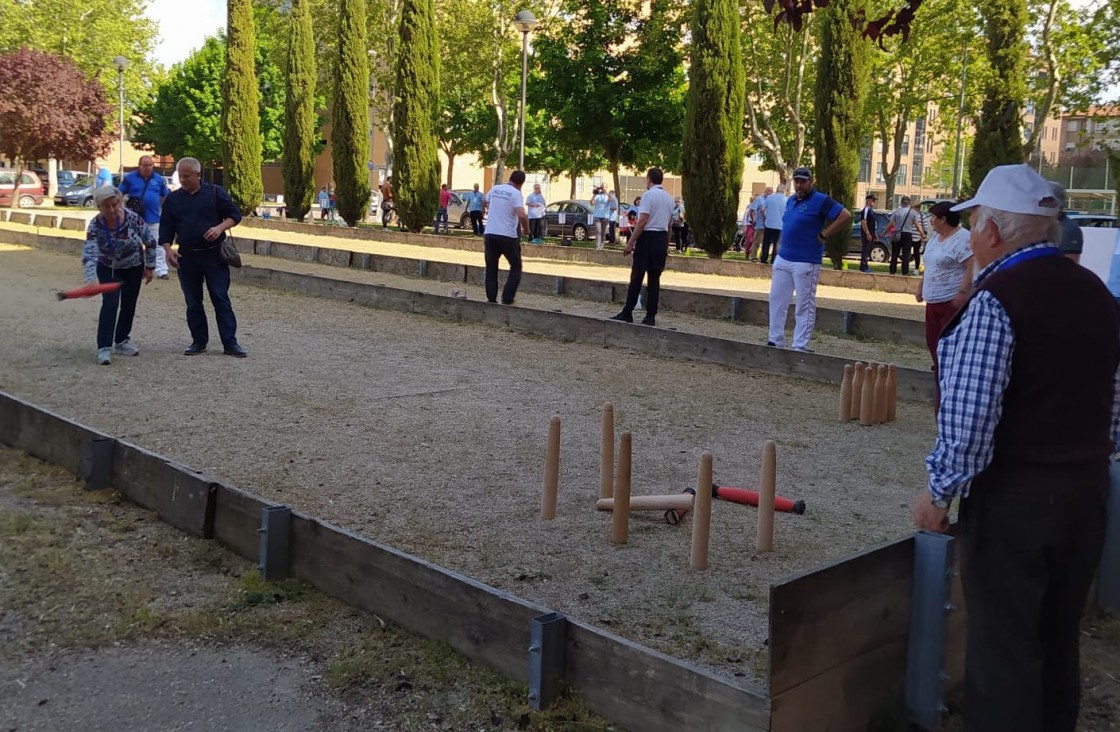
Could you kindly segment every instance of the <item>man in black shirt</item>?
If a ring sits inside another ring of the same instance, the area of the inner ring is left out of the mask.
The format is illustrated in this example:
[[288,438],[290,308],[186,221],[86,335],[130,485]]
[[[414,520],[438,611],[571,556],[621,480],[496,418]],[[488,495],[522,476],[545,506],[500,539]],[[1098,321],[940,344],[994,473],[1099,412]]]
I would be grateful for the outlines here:
[[861,241],[862,245],[860,267],[861,272],[870,272],[869,261],[872,246],[876,239],[876,221],[874,211],[874,206],[877,201],[876,195],[869,193],[865,199],[865,206],[861,213]]
[[[187,308],[187,321],[192,337],[192,344],[184,351],[184,355],[196,355],[205,352],[209,338],[208,324],[203,301],[203,285],[208,290],[214,310],[224,354],[240,358],[248,356],[236,339],[237,322],[228,293],[230,282],[229,266],[220,261],[220,247],[226,236],[225,232],[241,221],[241,214],[223,187],[201,182],[201,166],[198,160],[189,157],[179,160],[177,166],[181,187],[166,198],[161,216],[159,241],[166,253],[168,263],[177,269]],[[180,245],[177,252],[170,247],[176,242]]]

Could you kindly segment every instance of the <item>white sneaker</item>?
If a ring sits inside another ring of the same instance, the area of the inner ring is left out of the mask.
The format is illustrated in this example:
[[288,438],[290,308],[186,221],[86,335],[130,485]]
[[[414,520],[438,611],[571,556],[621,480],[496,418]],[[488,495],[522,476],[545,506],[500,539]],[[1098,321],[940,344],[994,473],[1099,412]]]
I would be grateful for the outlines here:
[[97,363],[100,365],[111,365],[111,348],[99,348],[97,355]]
[[135,356],[139,355],[139,349],[129,341],[131,339],[127,339],[113,346],[112,352],[116,354],[127,356]]

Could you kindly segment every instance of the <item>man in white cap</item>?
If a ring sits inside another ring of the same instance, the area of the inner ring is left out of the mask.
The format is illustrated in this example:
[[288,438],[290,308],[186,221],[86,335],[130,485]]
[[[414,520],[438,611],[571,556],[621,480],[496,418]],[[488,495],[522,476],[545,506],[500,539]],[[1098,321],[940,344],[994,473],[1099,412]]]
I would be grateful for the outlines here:
[[974,294],[944,331],[938,345],[940,398],[937,442],[926,463],[930,481],[914,504],[915,525],[923,530],[947,531],[950,502],[960,498],[963,580],[968,613],[964,723],[965,732],[1074,732],[1079,706],[1079,622],[1103,545],[1110,458],[1117,442],[1118,406],[1116,384],[1120,362],[1120,306],[1094,274],[1062,256],[1057,245],[1059,204],[1047,182],[1025,164],[994,167],[985,178],[974,198],[951,209],[971,211],[970,244],[975,262]]

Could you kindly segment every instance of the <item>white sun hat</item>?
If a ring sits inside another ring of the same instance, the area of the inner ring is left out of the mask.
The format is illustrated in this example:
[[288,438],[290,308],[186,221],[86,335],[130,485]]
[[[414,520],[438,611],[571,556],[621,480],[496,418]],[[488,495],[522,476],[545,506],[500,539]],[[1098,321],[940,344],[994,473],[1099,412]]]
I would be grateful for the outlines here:
[[952,207],[951,211],[960,211],[979,206],[1015,213],[1038,215],[1057,216],[1061,211],[1060,203],[1055,196],[1049,183],[1027,164],[1015,164],[998,166],[990,170],[973,198]]

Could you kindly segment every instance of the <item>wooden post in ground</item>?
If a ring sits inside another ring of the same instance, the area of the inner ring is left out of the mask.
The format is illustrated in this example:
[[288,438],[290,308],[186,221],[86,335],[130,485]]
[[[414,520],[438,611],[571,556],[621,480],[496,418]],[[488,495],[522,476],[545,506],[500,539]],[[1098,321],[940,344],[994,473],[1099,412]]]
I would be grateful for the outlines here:
[[850,364],[844,366],[840,395],[839,420],[842,423],[846,423],[851,419],[852,403],[852,393],[854,373],[854,367]]
[[618,468],[618,476],[614,484],[614,509],[612,519],[612,541],[616,544],[626,544],[628,539],[628,529],[631,480],[631,462],[632,440],[631,433],[623,432],[620,438]]
[[896,420],[897,402],[897,372],[895,364],[890,364],[888,374],[888,410],[887,421],[892,422]]
[[541,516],[542,520],[553,520],[556,515],[560,454],[560,438],[561,420],[558,415],[554,415],[550,421],[548,446],[546,451],[543,492],[542,497]]
[[865,379],[865,365],[861,362],[855,362],[851,401],[851,408],[850,415],[852,419],[860,420],[863,384]]
[[599,499],[613,497],[614,457],[614,409],[613,404],[608,402],[603,407],[601,434],[600,469],[600,480]]
[[690,558],[690,567],[695,570],[705,570],[708,566],[711,509],[712,503],[712,487],[713,459],[711,453],[705,451],[701,456],[698,474],[696,494],[693,505],[693,528]]
[[875,391],[877,370],[869,366],[865,371],[862,389],[861,402],[859,418],[860,425],[869,426],[875,424]]
[[889,410],[888,369],[887,365],[879,365],[876,383],[876,392],[875,399],[876,407],[875,424],[882,424],[886,422]]
[[770,439],[763,443],[758,512],[758,524],[756,540],[756,548],[758,552],[769,552],[773,549],[774,509],[776,490],[776,443]]

